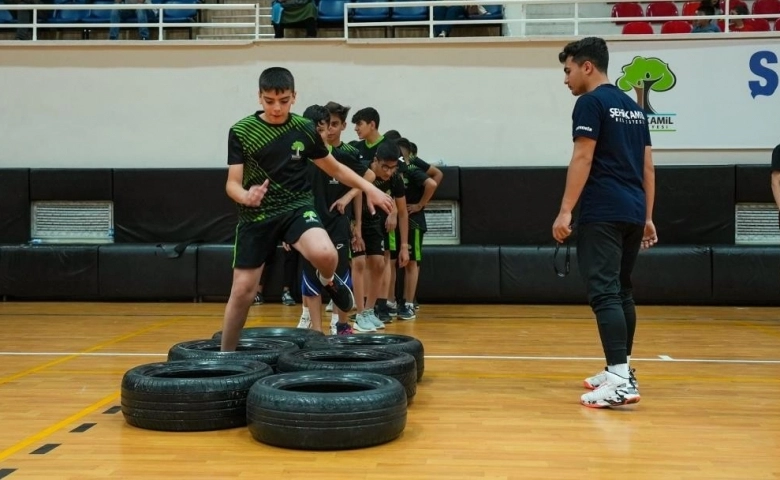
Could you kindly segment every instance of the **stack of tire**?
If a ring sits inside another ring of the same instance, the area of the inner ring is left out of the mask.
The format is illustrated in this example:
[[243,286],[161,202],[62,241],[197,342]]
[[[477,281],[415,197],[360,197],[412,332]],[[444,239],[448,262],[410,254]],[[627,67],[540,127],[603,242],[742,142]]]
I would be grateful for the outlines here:
[[388,442],[398,437],[405,428],[408,408],[416,393],[417,382],[423,377],[423,346],[415,337],[387,334],[369,335],[325,336],[319,331],[293,328],[260,327],[244,329],[236,352],[220,352],[221,332],[216,332],[211,339],[182,342],[170,348],[166,362],[141,365],[130,370],[123,376],[121,398],[123,414],[128,424],[141,428],[166,431],[207,431],[248,426],[251,435],[259,442],[280,447],[313,450],[331,450],[367,447]]

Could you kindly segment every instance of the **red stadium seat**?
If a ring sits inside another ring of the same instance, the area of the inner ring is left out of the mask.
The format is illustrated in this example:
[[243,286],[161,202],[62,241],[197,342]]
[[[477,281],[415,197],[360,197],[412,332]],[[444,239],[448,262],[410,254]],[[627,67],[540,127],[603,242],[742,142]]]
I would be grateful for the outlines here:
[[780,15],[780,0],[755,0],[752,7],[752,14],[757,15],[763,15],[776,14]]
[[686,21],[667,21],[662,25],[661,30],[661,34],[687,34],[692,32],[692,28],[691,24]]
[[688,1],[683,4],[682,16],[695,16],[698,8],[701,2],[697,1]]
[[774,30],[776,31],[780,31],[780,19],[777,19],[774,24]]
[[679,16],[679,12],[677,7],[675,3],[667,1],[662,1],[660,2],[653,2],[648,4],[646,14],[647,17],[664,17]]
[[655,33],[652,26],[649,22],[630,22],[625,24],[622,30],[622,33],[627,35],[638,34],[653,34]]
[[[644,12],[640,4],[631,2],[632,3],[616,3],[612,8],[611,16],[614,18],[639,17],[644,17]],[[628,22],[616,22],[616,24],[624,24]]]
[[769,21],[766,19],[749,19],[745,22],[751,22],[753,31],[760,32],[771,31],[771,27]]

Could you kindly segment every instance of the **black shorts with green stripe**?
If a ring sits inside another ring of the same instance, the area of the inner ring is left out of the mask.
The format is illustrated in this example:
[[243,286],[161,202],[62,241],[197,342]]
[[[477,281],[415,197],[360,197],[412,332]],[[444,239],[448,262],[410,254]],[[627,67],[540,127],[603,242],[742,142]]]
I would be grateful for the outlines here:
[[[422,258],[422,245],[424,232],[420,229],[414,228],[410,226],[408,234],[409,238],[409,261],[421,262]],[[390,258],[396,260],[398,257],[399,248],[401,244],[400,239],[400,231],[398,228],[393,232],[387,232],[385,238],[385,251],[390,251]]]

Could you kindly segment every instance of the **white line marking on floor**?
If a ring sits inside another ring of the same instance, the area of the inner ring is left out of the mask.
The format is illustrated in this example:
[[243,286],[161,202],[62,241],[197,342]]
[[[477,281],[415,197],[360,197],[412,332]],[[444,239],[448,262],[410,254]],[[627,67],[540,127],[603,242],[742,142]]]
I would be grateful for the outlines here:
[[[578,357],[556,356],[518,356],[514,355],[504,356],[474,355],[425,355],[425,359],[440,359],[445,360],[449,359],[468,360],[504,360],[537,361],[604,361],[603,357]],[[0,356],[58,356],[111,357],[136,357],[165,357],[168,353],[143,353],[121,352],[90,352],[86,353],[78,352],[0,352]],[[632,357],[632,361],[660,362],[708,363],[780,364],[780,360],[762,359],[721,359],[673,358],[666,356],[659,356],[660,358],[640,358]]]

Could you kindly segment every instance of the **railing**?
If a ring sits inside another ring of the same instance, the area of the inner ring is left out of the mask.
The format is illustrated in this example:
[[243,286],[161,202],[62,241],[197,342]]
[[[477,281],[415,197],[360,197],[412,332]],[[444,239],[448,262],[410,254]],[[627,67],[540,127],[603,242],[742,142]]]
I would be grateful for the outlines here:
[[[635,21],[657,23],[675,20],[689,21],[707,19],[724,21],[725,31],[709,35],[722,35],[730,33],[729,20],[736,18],[727,11],[724,15],[703,16],[603,17],[587,17],[581,15],[580,6],[596,4],[605,5],[604,0],[433,0],[410,1],[355,3],[346,3],[344,7],[343,38],[349,41],[351,29],[369,27],[402,27],[423,26],[428,28],[428,38],[434,37],[434,27],[438,25],[463,25],[474,26],[497,25],[506,26],[519,25],[521,34],[511,36],[531,38],[536,35],[528,35],[524,28],[529,25],[550,24],[572,24],[571,32],[565,35],[580,36],[582,25],[601,24],[613,26],[618,22],[622,24]],[[37,41],[39,29],[88,29],[113,27],[130,28],[144,27],[157,29],[159,42],[165,40],[164,29],[171,28],[232,29],[236,28],[253,29],[251,34],[225,34],[226,37],[239,37],[254,41],[273,36],[270,23],[270,8],[254,4],[64,4],[0,5],[0,10],[33,10],[32,23],[0,23],[0,29],[32,28],[32,39]],[[159,11],[156,22],[138,23],[38,23],[37,12],[44,10],[134,10],[138,9]],[[502,4],[506,13],[510,7],[518,7],[516,16],[504,14],[501,19],[482,19],[478,17],[460,20],[434,20],[434,8],[442,6],[493,5]],[[253,15],[240,15],[252,19],[246,22],[176,22],[164,21],[164,10],[253,10]],[[428,7],[428,19],[420,20],[356,21],[352,17],[355,9],[395,8]],[[528,18],[526,8],[530,5],[573,5],[573,15],[553,18]],[[650,35],[631,35],[626,38],[691,38],[686,34],[656,34]],[[741,20],[754,19],[766,19],[773,22],[780,14],[738,16]],[[779,37],[780,31],[749,32],[754,35],[768,37]],[[608,4],[632,2],[636,0],[611,0]]]

